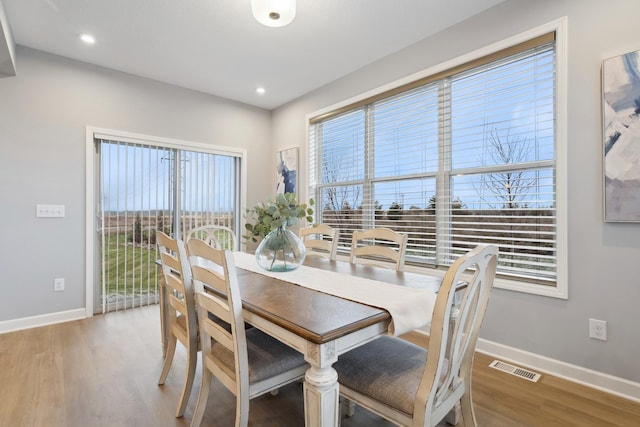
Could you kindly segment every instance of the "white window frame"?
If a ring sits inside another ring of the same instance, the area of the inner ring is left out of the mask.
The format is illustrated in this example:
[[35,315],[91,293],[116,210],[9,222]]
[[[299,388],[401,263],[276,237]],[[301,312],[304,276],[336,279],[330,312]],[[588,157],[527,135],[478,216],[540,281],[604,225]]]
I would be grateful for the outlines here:
[[[555,286],[544,285],[498,277],[494,283],[494,287],[532,294],[564,299],[568,299],[568,280],[567,179],[567,161],[566,157],[567,137],[567,112],[567,18],[564,17],[448,61],[333,105],[311,113],[306,116],[307,128],[307,158],[301,160],[309,164],[310,130],[312,119],[319,117],[407,84],[492,54],[551,32],[555,32],[556,73],[555,80],[556,89],[555,118],[555,133],[556,223],[556,257],[557,265]],[[418,267],[422,271],[427,270],[431,274],[442,275],[441,271],[424,267]],[[309,168],[307,168],[306,183],[310,182],[308,174]],[[307,188],[310,194],[312,189]]]

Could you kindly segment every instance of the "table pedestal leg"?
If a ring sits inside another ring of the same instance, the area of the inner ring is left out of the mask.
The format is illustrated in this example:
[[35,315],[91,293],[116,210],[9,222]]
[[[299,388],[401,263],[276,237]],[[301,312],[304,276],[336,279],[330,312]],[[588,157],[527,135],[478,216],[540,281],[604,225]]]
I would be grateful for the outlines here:
[[312,366],[308,370],[305,377],[304,388],[305,422],[305,427],[333,427],[338,425],[339,413],[339,389],[337,372],[331,366],[320,368]]

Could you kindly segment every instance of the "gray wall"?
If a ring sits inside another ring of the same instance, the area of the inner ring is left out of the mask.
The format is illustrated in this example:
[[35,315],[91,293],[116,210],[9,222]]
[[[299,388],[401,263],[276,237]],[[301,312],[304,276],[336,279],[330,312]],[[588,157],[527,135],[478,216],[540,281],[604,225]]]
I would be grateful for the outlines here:
[[[216,145],[245,148],[248,153],[248,201],[250,205],[262,200],[271,188],[263,176],[275,175],[263,160],[275,155],[270,143],[271,120],[270,112],[241,104],[26,48],[18,47],[16,60],[17,76],[0,79],[0,202],[2,209],[0,216],[0,234],[4,243],[0,246],[0,277],[2,293],[0,300],[0,321],[85,308],[85,128],[89,126]],[[66,218],[35,218],[35,208],[37,203],[66,205]],[[53,293],[54,277],[65,277],[66,291]]]
[[[640,49],[640,33],[637,26],[640,4],[637,0],[510,0],[466,21],[383,59],[274,111],[273,116],[273,137],[279,147],[300,145],[303,159],[307,154],[305,127],[305,115],[430,67],[564,16],[568,16],[568,156],[569,256],[569,300],[564,300],[496,289],[493,294],[480,337],[502,344],[640,383],[640,281],[637,269],[640,262],[640,224],[603,223],[600,66],[603,59]],[[608,321],[608,342],[596,341],[588,338],[588,321],[590,317]]]

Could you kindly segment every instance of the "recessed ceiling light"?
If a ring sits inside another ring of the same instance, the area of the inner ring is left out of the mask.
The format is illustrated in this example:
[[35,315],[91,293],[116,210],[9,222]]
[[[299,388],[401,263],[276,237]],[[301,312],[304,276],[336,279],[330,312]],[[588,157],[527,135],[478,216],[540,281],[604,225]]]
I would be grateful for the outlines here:
[[266,91],[265,88],[261,87],[259,87],[256,89],[256,93],[261,95],[265,94]]
[[82,34],[81,33],[80,38],[84,43],[89,44],[95,44],[96,40],[95,39],[92,35],[88,34]]

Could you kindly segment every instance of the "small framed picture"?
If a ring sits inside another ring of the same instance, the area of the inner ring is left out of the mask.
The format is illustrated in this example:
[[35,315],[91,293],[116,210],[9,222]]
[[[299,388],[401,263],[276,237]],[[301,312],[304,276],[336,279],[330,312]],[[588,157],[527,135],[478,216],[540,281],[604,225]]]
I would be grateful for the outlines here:
[[281,193],[292,193],[297,194],[298,180],[297,181],[298,169],[298,147],[293,147],[278,152],[277,171],[276,194]]
[[606,222],[640,222],[640,51],[635,51],[604,60],[602,68],[603,117],[604,193],[604,217]]

